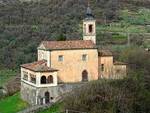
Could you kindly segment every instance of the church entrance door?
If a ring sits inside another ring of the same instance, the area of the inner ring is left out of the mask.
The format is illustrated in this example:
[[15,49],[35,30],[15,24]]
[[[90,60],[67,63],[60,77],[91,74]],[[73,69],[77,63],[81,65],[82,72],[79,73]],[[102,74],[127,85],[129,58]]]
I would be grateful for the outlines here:
[[82,82],[87,82],[88,80],[88,73],[85,69],[82,73]]
[[45,102],[46,104],[50,103],[50,96],[49,92],[46,92],[45,95]]

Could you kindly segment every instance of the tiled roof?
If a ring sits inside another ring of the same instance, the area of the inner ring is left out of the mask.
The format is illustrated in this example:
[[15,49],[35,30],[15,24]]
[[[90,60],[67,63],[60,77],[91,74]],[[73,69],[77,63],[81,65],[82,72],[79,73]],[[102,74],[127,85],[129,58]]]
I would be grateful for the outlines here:
[[115,60],[114,65],[127,65],[127,63],[116,61]]
[[53,50],[57,50],[62,49],[60,50],[65,49],[89,49],[96,48],[96,46],[92,41],[88,40],[73,40],[71,41],[44,41],[41,43],[45,48],[46,49]]
[[47,61],[45,60],[41,60],[36,62],[35,62],[21,65],[21,67],[28,69],[35,72],[50,72],[59,71],[56,69],[54,69],[47,66]]
[[110,50],[106,50],[100,49],[98,51],[99,56],[113,56],[112,52]]

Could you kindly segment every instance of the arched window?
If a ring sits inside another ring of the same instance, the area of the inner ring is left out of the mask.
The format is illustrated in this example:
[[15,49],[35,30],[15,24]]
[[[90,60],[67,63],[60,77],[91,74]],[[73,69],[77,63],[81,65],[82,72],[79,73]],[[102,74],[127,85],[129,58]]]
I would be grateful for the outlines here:
[[49,77],[48,75],[47,83],[53,83],[53,76],[51,74]]
[[41,84],[46,84],[46,76],[42,76],[41,79]]
[[88,80],[88,73],[85,69],[82,73],[82,82],[87,82]]
[[93,31],[93,25],[89,25],[89,33],[92,33]]

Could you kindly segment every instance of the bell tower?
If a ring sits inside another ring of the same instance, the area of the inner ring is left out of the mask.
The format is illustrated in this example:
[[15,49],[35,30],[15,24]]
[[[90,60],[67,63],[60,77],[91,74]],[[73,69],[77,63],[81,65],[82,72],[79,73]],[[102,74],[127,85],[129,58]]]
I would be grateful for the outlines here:
[[90,40],[94,42],[96,45],[96,20],[95,20],[89,5],[88,3],[88,7],[86,12],[86,16],[84,20],[83,21],[83,40]]

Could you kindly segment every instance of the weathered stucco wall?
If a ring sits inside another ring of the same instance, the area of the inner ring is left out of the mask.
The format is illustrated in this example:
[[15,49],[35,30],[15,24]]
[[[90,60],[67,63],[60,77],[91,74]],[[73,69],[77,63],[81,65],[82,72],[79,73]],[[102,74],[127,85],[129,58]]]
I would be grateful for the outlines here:
[[[99,64],[99,74],[101,78],[110,78],[113,74],[113,56],[99,56],[99,62],[98,60]],[[102,63],[104,67],[103,69],[105,70],[102,70]]]
[[38,60],[43,60],[43,59],[47,60],[48,56],[47,55],[47,51],[43,50],[38,50]]
[[[58,73],[58,78],[59,82],[80,82],[82,79],[82,72],[85,70],[87,70],[88,74],[88,79],[91,80],[97,80],[98,78],[98,54],[97,49],[85,49],[83,50],[63,50],[51,51],[51,57],[50,55],[51,63],[51,67],[59,70]],[[83,61],[82,59],[82,55],[85,54],[87,55],[87,61]],[[58,56],[61,55],[63,56],[63,61],[58,61]]]

